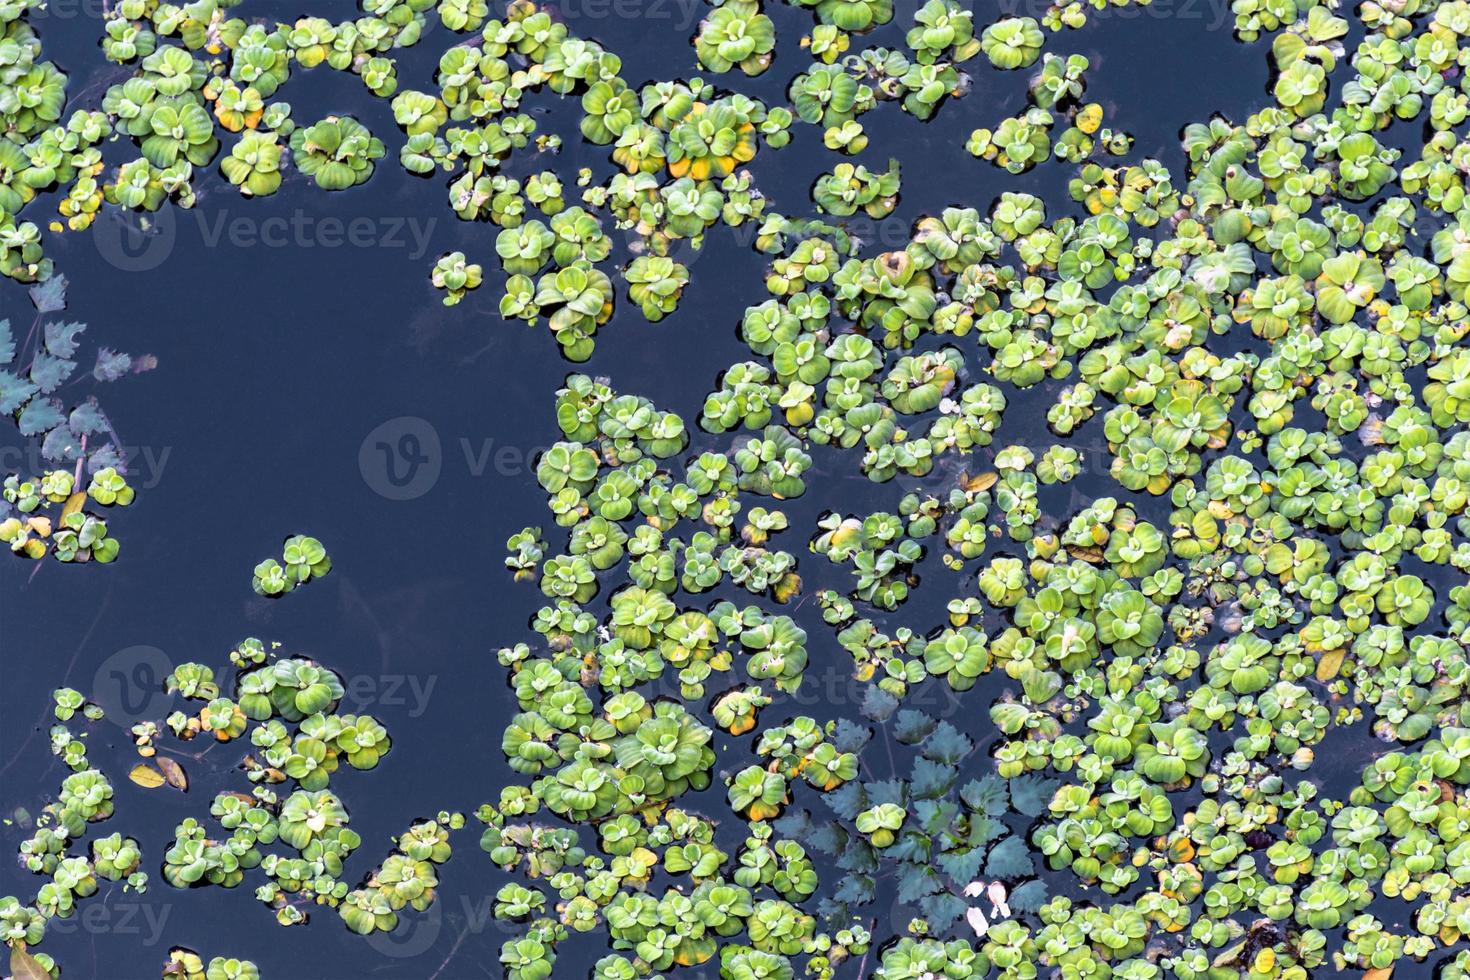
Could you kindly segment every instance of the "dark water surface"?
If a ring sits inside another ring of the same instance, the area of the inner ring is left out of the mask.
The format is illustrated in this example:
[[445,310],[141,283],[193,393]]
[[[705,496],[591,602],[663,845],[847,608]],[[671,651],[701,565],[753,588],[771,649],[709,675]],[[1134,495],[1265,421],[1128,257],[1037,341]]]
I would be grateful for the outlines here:
[[[503,541],[522,526],[550,523],[529,461],[557,437],[551,397],[569,370],[545,329],[500,321],[493,225],[461,223],[447,206],[443,178],[416,179],[396,164],[400,136],[387,106],[350,74],[296,69],[282,93],[300,122],[332,111],[353,113],[389,146],[369,184],[342,194],[322,194],[297,174],[270,200],[244,201],[210,171],[194,212],[167,210],[143,237],[107,213],[91,233],[51,238],[50,253],[71,281],[67,316],[89,323],[88,342],[158,356],[159,368],[98,392],[133,460],[137,502],[110,522],[124,549],[113,567],[0,562],[0,651],[6,671],[0,723],[4,746],[2,808],[40,811],[66,773],[47,751],[51,690],[64,684],[103,699],[116,717],[162,717],[170,708],[155,690],[171,664],[194,660],[223,669],[232,645],[253,634],[337,669],[349,686],[342,710],[369,711],[389,728],[394,747],[375,770],[333,778],[363,840],[345,879],[366,875],[413,819],[494,800],[507,778],[499,734],[514,703],[494,651],[527,638],[540,591],[512,584],[502,564]],[[113,778],[117,814],[99,829],[137,837],[153,882],[141,898],[108,883],[71,921],[52,920],[43,946],[71,977],[155,977],[172,945],[254,959],[265,977],[498,977],[502,932],[488,914],[501,877],[477,846],[478,823],[456,835],[434,910],[371,942],[348,934],[334,910],[320,909],[309,926],[281,929],[252,894],[259,871],[237,889],[172,890],[156,872],[174,825],[186,815],[204,816],[215,791],[244,788],[238,741],[186,762],[193,784],[187,796],[134,786],[124,775],[136,758],[124,726],[101,723],[89,738],[90,757]],[[1234,42],[1223,9],[1178,7],[1147,14],[1094,13],[1088,28],[1050,37],[1048,51],[1090,56],[1087,97],[1108,106],[1108,123],[1137,135],[1137,153],[1182,168],[1179,128],[1216,110],[1241,117],[1264,98],[1267,48]],[[692,280],[676,313],[652,326],[623,297],[586,370],[693,422],[720,369],[748,355],[734,333],[743,308],[763,298],[763,258],[732,230],[718,227],[690,263]],[[954,203],[986,208],[1002,190],[1033,190],[1058,214],[1071,168],[1054,162],[1016,179],[966,153],[966,135],[1020,110],[1025,94],[1019,73],[997,73],[972,61],[975,89],[924,124],[887,105],[864,117],[870,167],[896,155],[903,163],[902,202],[882,235],[904,236],[912,219]],[[569,27],[621,54],[630,81],[697,73],[691,37],[704,4],[621,5],[566,8]],[[71,74],[71,94],[93,99],[120,74],[95,48],[101,21],[72,7],[35,18],[48,53]],[[810,182],[833,162],[816,129],[799,124],[787,149],[762,152],[750,169],[777,211],[806,214]],[[808,495],[787,508],[793,530],[780,546],[806,556],[803,535],[823,509],[892,506],[898,488],[872,490],[853,468],[820,455]],[[251,593],[250,569],[296,531],[319,536],[335,561],[332,574],[278,602]],[[804,713],[851,716],[850,663],[810,603],[795,613],[811,638]],[[555,168],[573,202],[577,167],[607,168],[605,150],[580,144],[576,102],[534,98],[542,131],[561,132],[568,144],[556,159],[518,153],[510,173]],[[808,12],[771,4],[782,47],[771,71],[737,88],[778,104],[789,78],[809,62],[795,44],[812,23]],[[457,248],[486,267],[486,285],[447,309],[427,280],[435,257]],[[417,47],[398,53],[400,88],[432,89],[433,65],[454,36],[434,25]],[[981,684],[962,704],[924,687],[914,696],[979,733],[995,687]],[[579,976],[605,949],[600,938],[573,937],[560,950],[556,976]],[[347,3],[307,12],[291,4],[251,2],[240,16],[291,21],[303,13],[349,17]],[[936,623],[948,596],[920,588],[903,612],[906,623]],[[1041,433],[1041,415],[1018,404],[995,446]],[[0,859],[0,894],[32,895],[40,879]],[[0,286],[0,314],[23,326],[34,316],[22,289]],[[828,571],[811,555],[801,563],[811,594]],[[0,852],[11,854],[28,831],[0,827]],[[705,811],[727,813],[717,782]],[[868,43],[902,44],[893,26]],[[418,438],[419,469],[399,452]],[[0,444],[13,450],[19,437],[6,426]],[[983,4],[977,26],[999,16]]]

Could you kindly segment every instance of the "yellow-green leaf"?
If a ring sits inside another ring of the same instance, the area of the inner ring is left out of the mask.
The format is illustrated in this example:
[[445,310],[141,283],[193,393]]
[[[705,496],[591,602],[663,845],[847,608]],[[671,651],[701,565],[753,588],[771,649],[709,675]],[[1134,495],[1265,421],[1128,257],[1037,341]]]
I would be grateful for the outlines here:
[[129,773],[130,780],[136,784],[145,788],[156,788],[163,785],[166,781],[164,775],[158,770],[151,766],[144,764],[138,764]]

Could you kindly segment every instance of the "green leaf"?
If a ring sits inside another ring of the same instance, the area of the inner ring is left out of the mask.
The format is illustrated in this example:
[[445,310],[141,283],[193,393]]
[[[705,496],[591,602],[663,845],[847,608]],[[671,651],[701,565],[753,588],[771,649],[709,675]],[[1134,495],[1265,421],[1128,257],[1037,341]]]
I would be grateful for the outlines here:
[[855,819],[857,814],[868,806],[867,796],[861,783],[854,780],[828,793],[824,797],[830,809],[841,818],[851,821]]
[[833,895],[834,900],[852,905],[860,905],[867,904],[873,901],[876,895],[876,889],[873,879],[867,875],[853,874],[845,877],[841,882]]

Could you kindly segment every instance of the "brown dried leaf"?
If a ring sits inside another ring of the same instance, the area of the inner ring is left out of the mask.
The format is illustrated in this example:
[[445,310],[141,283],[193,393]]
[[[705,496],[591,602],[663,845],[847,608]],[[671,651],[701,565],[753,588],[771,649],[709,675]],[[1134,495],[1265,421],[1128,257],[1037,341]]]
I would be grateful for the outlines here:
[[50,974],[36,958],[25,950],[23,946],[17,946],[11,950],[9,962],[9,971],[12,976],[12,980],[52,980]]
[[169,785],[181,791],[187,791],[188,785],[188,778],[182,766],[170,757],[160,755],[156,759],[157,763]]
[[967,474],[961,474],[961,481],[963,489],[968,492],[980,492],[990,489],[998,480],[998,473],[994,471],[989,471],[970,478]]

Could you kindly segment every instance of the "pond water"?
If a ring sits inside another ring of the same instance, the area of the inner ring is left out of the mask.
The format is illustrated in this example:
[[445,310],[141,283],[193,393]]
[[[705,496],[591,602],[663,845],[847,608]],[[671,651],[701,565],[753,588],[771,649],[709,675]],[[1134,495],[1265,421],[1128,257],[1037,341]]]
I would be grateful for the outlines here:
[[[368,871],[408,822],[441,809],[471,812],[513,777],[500,754],[500,730],[516,706],[496,649],[533,638],[526,624],[544,599],[536,588],[513,583],[502,564],[502,542],[524,526],[548,523],[532,460],[559,436],[551,398],[570,370],[543,329],[500,320],[491,287],[445,309],[426,275],[437,255],[458,249],[491,263],[495,226],[460,222],[444,204],[444,177],[413,178],[389,154],[366,187],[324,195],[294,173],[275,197],[246,202],[211,174],[193,211],[166,209],[146,222],[108,211],[90,233],[53,238],[50,253],[69,280],[66,316],[88,322],[93,341],[157,357],[158,368],[107,389],[104,403],[131,459],[137,502],[116,523],[124,556],[112,567],[0,562],[0,640],[7,677],[0,703],[4,810],[40,811],[64,773],[46,750],[52,689],[70,685],[101,700],[115,723],[95,727],[89,755],[115,778],[116,814],[104,828],[139,838],[153,882],[141,897],[107,885],[94,913],[51,926],[44,946],[72,977],[152,977],[174,945],[253,958],[264,977],[499,977],[498,946],[511,932],[489,916],[502,876],[476,847],[477,822],[457,835],[434,908],[388,936],[358,939],[326,908],[305,928],[280,929],[247,888],[175,891],[154,874],[169,828],[220,790],[241,788],[237,745],[193,746],[188,796],[135,786],[120,775],[135,761],[127,721],[167,713],[157,686],[173,664],[218,663],[243,636],[259,636],[338,669],[347,687],[344,710],[372,712],[393,735],[393,751],[372,771],[333,778],[363,839],[346,878]],[[1267,98],[1267,46],[1238,44],[1220,2],[1141,13],[1105,11],[1056,47],[1089,55],[1088,96],[1137,139],[1136,152],[1182,170],[1181,127],[1211,110],[1242,117]],[[693,421],[722,368],[749,355],[735,332],[743,308],[760,300],[767,261],[738,229],[716,228],[702,251],[684,255],[692,280],[676,312],[654,326],[621,303],[584,370]],[[871,114],[866,162],[900,159],[904,182],[897,212],[872,230],[870,248],[902,245],[912,220],[955,203],[985,206],[1003,191],[1025,190],[1062,202],[1071,168],[1055,162],[1014,178],[966,153],[962,135],[1023,108],[1022,87],[989,90],[985,80],[927,124],[893,110]],[[683,1],[610,8],[584,2],[557,9],[573,31],[620,53],[630,82],[698,72],[689,38],[705,8]],[[852,715],[862,692],[814,601],[791,613],[811,636],[808,692],[767,709],[784,718],[793,704],[820,720]],[[98,17],[63,8],[34,18],[50,55],[71,74],[73,93],[98,91],[124,73],[97,58]],[[833,162],[812,127],[797,127],[791,146],[761,155],[750,168],[761,191],[784,213],[805,213],[812,177]],[[806,495],[785,507],[794,529],[809,528],[823,511],[891,507],[898,495],[819,451]],[[320,537],[332,553],[333,573],[279,602],[250,591],[249,570],[297,531]],[[363,99],[360,79],[322,70],[293,79],[287,93],[299,120],[350,109],[377,134],[398,136],[386,100]],[[566,137],[558,156],[520,167],[607,171],[606,151],[578,139],[576,99],[537,98],[538,126]],[[984,712],[1006,679],[990,676],[962,696],[930,680],[910,698],[988,743],[996,736]],[[779,42],[775,69],[740,88],[775,104],[801,55],[795,40],[811,27],[808,12],[770,4]],[[1046,382],[1012,404],[995,444],[1051,442],[1042,416],[1061,385]],[[1321,749],[1313,777],[1350,786],[1376,743],[1361,729],[1347,729]],[[449,32],[437,27],[398,57],[402,86],[428,88]],[[606,950],[596,933],[563,944],[555,976],[580,977]],[[792,540],[809,594],[847,578]],[[947,596],[919,589],[895,622],[939,623]],[[1047,513],[1064,515],[1102,491],[1085,478],[1048,499]],[[22,287],[0,286],[0,317],[25,326],[33,315]],[[0,862],[0,894],[27,894],[35,879],[11,861]],[[293,21],[299,6],[251,0],[249,17]],[[720,783],[682,805],[727,814]],[[28,833],[17,823],[0,829],[0,849],[12,850]],[[1140,514],[1165,523],[1168,501],[1139,499]],[[0,446],[23,459],[24,440],[0,426]],[[870,43],[902,43],[891,26]],[[1429,972],[1432,966],[1404,964],[1397,976]],[[989,450],[960,464],[984,469]],[[1079,438],[1102,444],[1096,424]],[[931,553],[918,573],[941,570]]]

